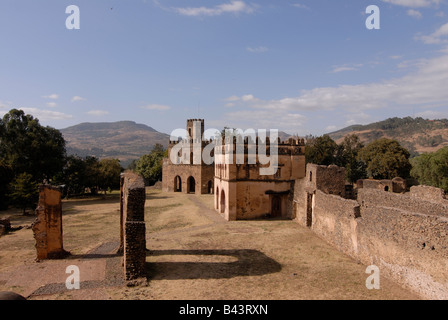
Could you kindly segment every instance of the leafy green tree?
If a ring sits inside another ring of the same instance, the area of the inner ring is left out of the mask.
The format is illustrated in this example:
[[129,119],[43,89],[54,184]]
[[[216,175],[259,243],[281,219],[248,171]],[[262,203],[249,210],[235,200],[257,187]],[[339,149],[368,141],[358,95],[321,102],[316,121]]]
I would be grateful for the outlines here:
[[66,163],[64,167],[62,172],[56,177],[56,183],[64,185],[64,196],[68,198],[70,196],[83,194],[85,190],[87,177],[86,176],[86,161],[78,156],[71,155],[66,158]]
[[366,167],[364,163],[358,159],[358,153],[364,146],[357,135],[353,134],[345,137],[343,141],[339,146],[339,150],[337,162],[340,166],[346,167],[346,174],[347,180],[351,183],[355,183],[358,179],[362,179],[367,177]]
[[448,147],[445,147],[433,153],[423,154],[411,160],[412,165],[411,176],[416,179],[417,179],[420,184],[432,186],[444,189],[448,193]]
[[99,159],[93,156],[87,156],[84,161],[85,161],[85,174],[84,172],[85,178],[85,188],[89,189],[91,194],[97,194],[98,192],[100,181],[100,168]]
[[162,179],[162,168],[163,158],[167,156],[167,150],[164,150],[163,146],[156,144],[150,153],[141,157],[137,162],[135,171],[143,177],[149,185],[153,185],[156,182]]
[[359,151],[358,159],[365,164],[368,176],[377,179],[390,179],[397,177],[408,178],[410,175],[411,165],[409,160],[410,154],[407,150],[400,145],[397,141],[392,139],[382,138],[371,143]]
[[120,175],[123,170],[118,159],[103,159],[99,161],[98,173],[99,172],[99,187],[106,195],[106,191],[114,189],[120,189]]
[[24,173],[30,174],[35,182],[41,182],[45,179],[52,179],[54,175],[61,171],[64,165],[65,159],[65,141],[61,133],[57,130],[53,128],[40,125],[39,120],[30,115],[26,115],[22,110],[12,109],[0,121],[0,162],[11,168],[15,176]]
[[15,178],[11,184],[11,190],[12,188],[11,197],[12,201],[15,206],[22,209],[24,216],[26,213],[26,209],[35,207],[37,203],[38,199],[38,183],[35,182],[33,176],[27,173],[21,173]]
[[339,148],[335,141],[328,135],[322,135],[324,136],[314,138],[307,141],[305,152],[306,162],[321,165],[326,165],[337,164]]
[[0,162],[0,210],[6,210],[8,207],[8,201],[9,185],[13,177],[13,173],[11,168],[8,166]]

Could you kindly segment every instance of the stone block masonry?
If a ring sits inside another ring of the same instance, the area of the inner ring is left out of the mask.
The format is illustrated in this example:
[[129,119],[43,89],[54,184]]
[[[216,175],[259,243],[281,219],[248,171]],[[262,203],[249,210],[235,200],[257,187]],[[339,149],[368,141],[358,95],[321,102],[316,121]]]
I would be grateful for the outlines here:
[[125,280],[134,280],[145,276],[146,248],[146,229],[144,219],[144,211],[146,196],[144,181],[142,177],[131,172],[126,172],[121,175],[121,199],[120,206],[121,216],[120,221],[121,225],[121,229],[120,233],[121,237],[120,243],[121,243],[119,251],[123,252],[123,256],[124,276]]
[[36,210],[36,219],[32,225],[32,228],[36,242],[37,260],[48,259],[55,259],[62,258],[70,254],[63,249],[62,209],[61,198],[61,193],[58,187],[47,185],[41,185],[39,188],[39,201]]
[[380,188],[364,186],[358,189],[356,199],[344,199],[337,191],[342,188],[344,181],[339,179],[319,184],[319,181],[324,181],[331,174],[334,178],[335,167],[326,167],[307,164],[307,178],[296,182],[294,190],[295,218],[297,222],[307,227],[341,251],[366,265],[376,265],[383,274],[427,299],[448,299],[448,201],[442,189],[426,186],[414,186],[407,192],[396,193]]

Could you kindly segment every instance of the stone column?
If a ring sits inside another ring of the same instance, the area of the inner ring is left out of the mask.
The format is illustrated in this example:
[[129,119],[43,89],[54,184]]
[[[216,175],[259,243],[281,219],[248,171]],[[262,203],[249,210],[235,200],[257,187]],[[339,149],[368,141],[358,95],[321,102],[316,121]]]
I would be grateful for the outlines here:
[[142,177],[131,172],[127,172],[121,176],[121,201],[120,205],[121,211],[121,229],[120,233],[122,238],[121,241],[123,248],[123,256],[124,274],[125,280],[132,280],[146,276],[145,275],[146,251],[146,229],[144,219],[144,209],[146,197],[145,186],[144,181]]
[[61,194],[59,188],[48,185],[41,185],[39,188],[39,201],[36,210],[36,219],[32,225],[32,228],[36,242],[37,260],[48,259],[55,259],[62,258],[68,255],[70,253],[63,249],[62,209]]

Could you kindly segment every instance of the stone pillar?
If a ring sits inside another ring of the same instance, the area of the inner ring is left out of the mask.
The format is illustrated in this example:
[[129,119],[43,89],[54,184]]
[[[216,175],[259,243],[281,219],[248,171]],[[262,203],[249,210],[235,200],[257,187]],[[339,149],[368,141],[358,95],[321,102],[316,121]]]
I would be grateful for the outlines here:
[[123,255],[124,274],[125,280],[133,280],[145,276],[146,250],[146,229],[144,219],[144,209],[146,197],[145,184],[142,177],[131,172],[127,172],[121,175],[121,201],[120,205],[121,213],[121,230],[120,230]]
[[48,259],[55,259],[62,258],[68,255],[70,253],[63,249],[62,209],[61,198],[61,193],[58,187],[47,185],[41,185],[39,188],[39,201],[36,210],[36,219],[32,225],[32,228],[36,242],[37,260]]

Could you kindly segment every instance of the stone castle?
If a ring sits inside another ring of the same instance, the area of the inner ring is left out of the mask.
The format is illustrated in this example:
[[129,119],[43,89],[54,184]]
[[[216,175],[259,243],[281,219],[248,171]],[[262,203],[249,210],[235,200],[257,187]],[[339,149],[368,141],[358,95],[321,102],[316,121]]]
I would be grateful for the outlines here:
[[[304,140],[293,139],[278,142],[278,161],[276,173],[272,175],[259,175],[259,168],[263,166],[257,161],[253,164],[220,161],[219,157],[225,157],[224,152],[216,152],[216,148],[227,148],[226,144],[215,147],[215,164],[206,164],[193,153],[192,139],[184,142],[192,144],[181,156],[188,160],[180,164],[171,163],[170,157],[163,162],[163,191],[200,194],[214,193],[214,209],[227,220],[253,219],[266,217],[290,219],[308,228],[341,251],[364,264],[377,266],[383,274],[424,297],[431,299],[448,299],[448,201],[443,190],[426,186],[415,186],[408,188],[402,178],[378,181],[369,179],[358,181],[355,190],[347,186],[345,178],[345,168],[334,166],[306,165]],[[204,132],[204,120],[187,120],[187,131],[191,137],[195,129]],[[247,160],[247,151],[251,146],[256,148],[261,142],[257,139],[256,143],[250,144],[248,140],[244,141],[244,159]],[[211,141],[200,141],[201,152]],[[234,159],[237,155],[234,147],[228,156]],[[173,147],[181,141],[170,142],[169,155]]]

